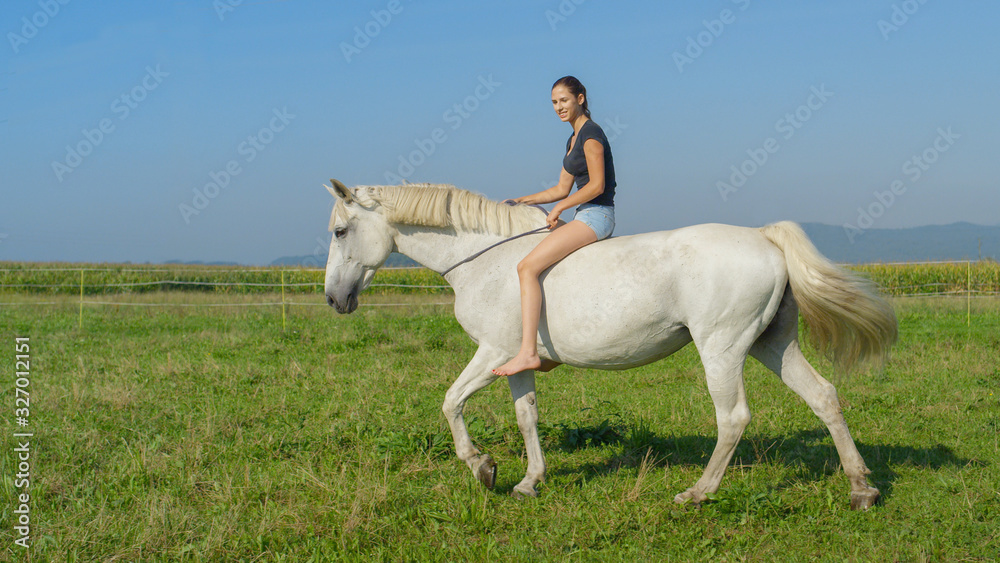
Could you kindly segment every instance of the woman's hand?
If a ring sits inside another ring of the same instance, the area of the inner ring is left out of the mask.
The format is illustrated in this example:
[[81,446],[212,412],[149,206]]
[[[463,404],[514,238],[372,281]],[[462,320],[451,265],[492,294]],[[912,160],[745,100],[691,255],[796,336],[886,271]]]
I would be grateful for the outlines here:
[[547,215],[546,220],[547,225],[550,230],[555,228],[558,224],[559,220],[559,215],[561,214],[561,210],[556,207]]

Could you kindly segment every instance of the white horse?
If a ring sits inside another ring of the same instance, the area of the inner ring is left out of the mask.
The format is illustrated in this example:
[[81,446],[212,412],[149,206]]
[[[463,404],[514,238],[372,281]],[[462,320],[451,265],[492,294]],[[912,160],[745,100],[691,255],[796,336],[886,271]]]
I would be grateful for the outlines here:
[[[577,250],[541,276],[544,299],[537,344],[545,371],[563,363],[579,367],[620,370],[647,364],[667,356],[693,341],[700,355],[717,418],[718,442],[701,478],[674,500],[699,503],[718,490],[725,470],[750,419],[742,372],[750,354],[776,373],[827,425],[851,484],[851,507],[866,509],[874,504],[880,492],[866,482],[868,471],[845,423],[834,386],[818,374],[803,356],[798,343],[798,314],[800,309],[815,340],[843,369],[868,360],[884,360],[898,333],[892,306],[877,296],[871,284],[842,270],[820,255],[796,223],[783,222],[755,229],[714,224],[608,239]],[[326,271],[325,296],[340,314],[355,311],[359,296],[392,251],[399,252],[440,273],[455,290],[455,317],[480,348],[446,394],[442,408],[452,431],[457,453],[485,486],[494,487],[497,463],[474,447],[461,413],[469,397],[499,378],[490,371],[517,353],[521,335],[518,279],[515,266],[545,234],[536,234],[504,242],[468,262],[462,261],[507,238],[545,225],[545,212],[531,206],[508,206],[451,186],[420,184],[347,188],[335,179],[330,192],[337,198],[329,225],[333,234]],[[538,436],[534,371],[525,371],[507,378],[528,459],[527,473],[510,494],[537,497],[536,485],[544,479],[546,467]]]

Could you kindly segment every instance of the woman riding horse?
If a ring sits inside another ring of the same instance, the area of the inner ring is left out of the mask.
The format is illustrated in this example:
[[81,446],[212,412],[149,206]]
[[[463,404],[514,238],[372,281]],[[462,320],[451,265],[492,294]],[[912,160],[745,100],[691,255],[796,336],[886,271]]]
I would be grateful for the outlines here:
[[[568,141],[558,184],[544,191],[515,199],[516,203],[537,204],[558,202],[545,219],[551,231],[517,266],[520,287],[522,322],[522,340],[518,354],[504,365],[492,370],[496,375],[508,376],[527,370],[539,369],[542,363],[537,351],[536,339],[542,300],[542,295],[539,277],[542,272],[577,249],[610,236],[614,228],[614,196],[616,184],[612,155],[607,138],[600,126],[591,120],[585,86],[574,76],[566,76],[556,81],[552,89],[552,104],[560,120],[572,124],[573,132]],[[563,210],[578,205],[573,221],[559,226],[559,217]],[[574,180],[579,190],[570,196]]]

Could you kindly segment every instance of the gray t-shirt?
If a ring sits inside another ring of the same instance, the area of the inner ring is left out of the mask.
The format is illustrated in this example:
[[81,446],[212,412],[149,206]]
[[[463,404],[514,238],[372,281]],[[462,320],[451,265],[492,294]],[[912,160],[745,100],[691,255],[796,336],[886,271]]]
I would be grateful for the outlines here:
[[605,185],[603,193],[589,202],[600,205],[613,206],[616,183],[613,160],[609,143],[605,134],[599,125],[589,119],[583,125],[577,135],[578,136],[570,151],[570,145],[573,141],[572,134],[567,142],[567,153],[563,160],[563,168],[573,176],[578,190],[590,182],[590,177],[583,148],[585,142],[589,139],[594,139],[602,144],[604,151]]

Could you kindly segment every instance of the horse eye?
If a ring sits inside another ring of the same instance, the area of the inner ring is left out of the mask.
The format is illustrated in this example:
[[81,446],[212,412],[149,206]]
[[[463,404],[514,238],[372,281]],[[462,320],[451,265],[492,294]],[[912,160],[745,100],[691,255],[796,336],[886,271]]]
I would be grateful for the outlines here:
[[337,229],[336,229],[334,235],[338,238],[343,238],[347,233],[347,229],[345,228],[339,228]]

